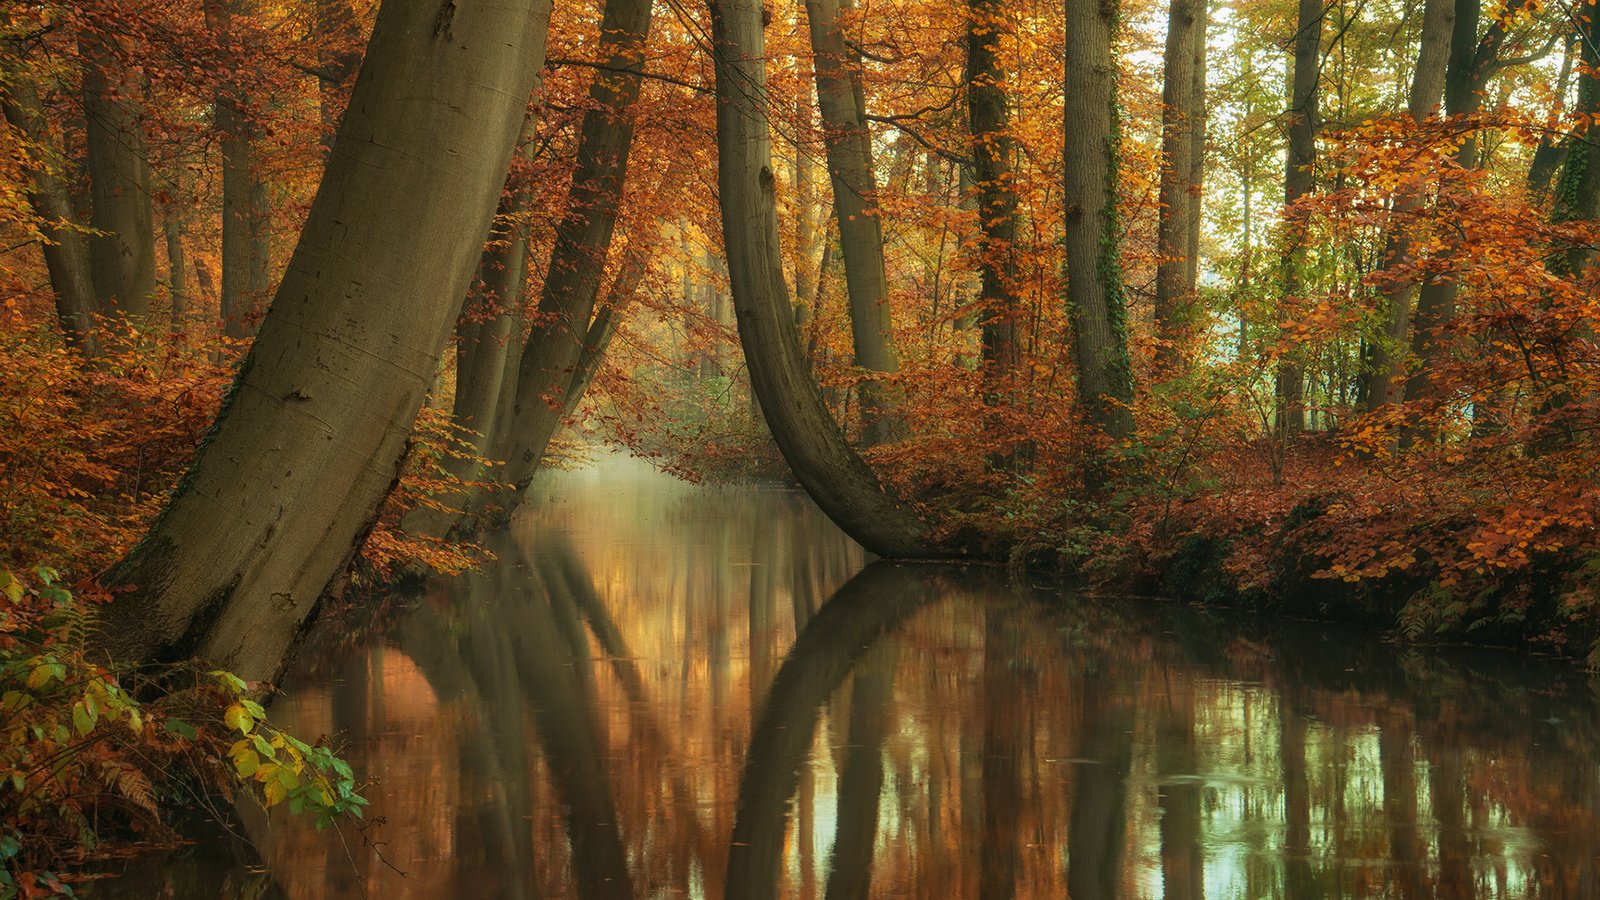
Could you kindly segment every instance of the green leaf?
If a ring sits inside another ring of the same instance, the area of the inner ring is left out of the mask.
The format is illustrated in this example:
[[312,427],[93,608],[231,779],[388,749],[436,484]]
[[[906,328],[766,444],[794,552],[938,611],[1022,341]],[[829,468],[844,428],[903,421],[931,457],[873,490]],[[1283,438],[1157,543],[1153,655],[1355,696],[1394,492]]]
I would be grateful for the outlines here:
[[96,721],[81,700],[73,704],[72,713],[74,726],[80,735],[87,735],[94,727]]
[[198,736],[198,732],[192,725],[181,719],[169,717],[164,723],[165,729],[170,732],[188,740],[194,740]]

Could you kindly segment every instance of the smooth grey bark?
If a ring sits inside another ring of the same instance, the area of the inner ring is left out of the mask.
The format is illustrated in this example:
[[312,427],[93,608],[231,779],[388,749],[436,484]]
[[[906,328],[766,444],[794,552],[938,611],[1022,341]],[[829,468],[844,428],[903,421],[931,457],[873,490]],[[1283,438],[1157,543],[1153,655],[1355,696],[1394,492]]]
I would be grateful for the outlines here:
[[1079,398],[1088,421],[1114,441],[1124,439],[1134,432],[1132,373],[1126,334],[1126,310],[1119,251],[1120,233],[1116,191],[1120,167],[1118,155],[1120,120],[1112,45],[1120,13],[1116,1],[1066,0],[1064,189],[1067,301],[1072,328]]
[[108,315],[137,318],[147,314],[156,279],[153,211],[150,192],[150,173],[139,101],[142,89],[119,57],[121,50],[111,36],[85,32],[78,41],[83,65],[83,103],[85,114],[86,155],[91,191],[91,225],[98,233],[89,240],[90,259],[99,312]]
[[781,254],[768,126],[762,7],[756,0],[714,0],[711,4],[716,70],[719,203],[736,319],[751,380],[772,435],[800,483],[831,519],[866,548],[885,557],[914,557],[931,555],[926,526],[912,508],[885,492],[874,473],[851,447],[811,377],[796,334]]
[[968,7],[966,78],[969,127],[973,147],[971,172],[979,220],[980,324],[981,359],[990,403],[998,399],[1001,385],[1016,376],[1020,365],[1019,323],[1022,304],[1011,284],[1017,266],[1014,250],[1017,221],[1017,196],[1010,182],[1013,144],[999,48],[1005,16],[1004,0],[970,0]]
[[520,487],[528,483],[562,420],[563,398],[590,324],[616,224],[634,133],[634,119],[651,22],[652,0],[606,0],[598,54],[603,61],[588,94],[593,105],[584,116],[566,213],[558,224],[536,322],[522,352],[510,416],[503,482]]
[[[1324,12],[1321,0],[1299,0],[1297,26],[1293,44],[1284,178],[1286,242],[1281,264],[1284,299],[1292,298],[1302,290],[1306,217],[1297,202],[1314,188],[1316,152],[1316,136],[1320,126],[1319,102],[1320,42]],[[1303,363],[1292,349],[1280,360],[1276,374],[1277,430],[1283,434],[1295,434],[1305,430],[1304,373]]]
[[1193,322],[1198,273],[1198,253],[1206,124],[1205,80],[1208,0],[1171,0],[1164,58],[1162,162],[1159,189],[1161,211],[1158,223],[1154,310],[1158,337],[1157,362],[1163,373],[1176,374],[1187,354],[1188,337]]
[[[1408,232],[1408,218],[1426,203],[1426,185],[1408,185],[1395,199],[1386,244],[1383,280],[1383,334],[1373,343],[1362,392],[1365,408],[1372,411],[1397,399],[1408,345],[1415,283],[1406,271],[1415,261],[1415,251]],[[1408,115],[1419,125],[1434,117],[1444,91],[1445,73],[1455,16],[1455,0],[1426,0],[1415,69],[1408,100]]]
[[[1456,0],[1456,12],[1445,76],[1445,113],[1451,118],[1472,116],[1480,110],[1483,90],[1489,78],[1498,70],[1499,55],[1507,36],[1507,24],[1529,0],[1503,0],[1499,13],[1480,37],[1478,33],[1482,10],[1478,0]],[[1448,248],[1440,254],[1445,264],[1429,274],[1420,287],[1413,316],[1412,351],[1420,363],[1405,382],[1403,397],[1407,403],[1436,399],[1438,391],[1435,381],[1436,371],[1454,343],[1449,331],[1455,317],[1459,285],[1452,261],[1453,252]],[[1479,153],[1475,134],[1469,130],[1455,151],[1454,164],[1462,170],[1478,167]],[[1432,437],[1431,429],[1413,422],[1402,429],[1400,443],[1403,448]],[[1457,201],[1450,178],[1442,182],[1439,203],[1446,206]]]
[[274,677],[300,624],[346,569],[400,471],[412,424],[438,367],[494,210],[536,73],[532,65],[545,39],[550,7],[544,0],[487,0],[419,3],[390,0],[381,9],[330,163],[274,302],[223,410],[172,501],[144,541],[107,575],[106,583],[122,589],[102,613],[97,642],[124,662],[200,657],[253,681]]
[[[877,204],[877,186],[870,132],[867,124],[859,55],[848,46],[842,31],[842,11],[850,6],[849,0],[806,0],[817,94],[845,276],[856,367],[890,376],[899,370],[889,301],[882,226]],[[859,384],[864,443],[871,445],[896,438],[904,430],[895,389],[880,379],[870,376]]]
[[43,238],[42,252],[55,298],[56,315],[68,344],[89,358],[101,352],[92,317],[97,305],[88,243],[76,223],[68,186],[54,171],[60,165],[59,152],[49,138],[44,111],[34,86],[26,77],[15,77],[0,89],[0,104],[6,120],[29,147],[24,163],[28,180],[26,198],[40,221],[38,227]]

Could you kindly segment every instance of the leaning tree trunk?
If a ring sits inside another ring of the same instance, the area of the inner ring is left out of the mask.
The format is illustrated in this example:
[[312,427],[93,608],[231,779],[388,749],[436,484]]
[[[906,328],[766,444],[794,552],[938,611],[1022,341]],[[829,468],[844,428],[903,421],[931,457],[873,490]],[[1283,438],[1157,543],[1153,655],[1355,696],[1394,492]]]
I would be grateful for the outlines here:
[[[864,94],[859,71],[860,57],[846,45],[841,15],[849,0],[805,0],[814,60],[816,88],[845,271],[856,367],[889,376],[899,371],[888,294],[883,238],[870,133],[866,125]],[[899,403],[891,387],[878,378],[870,376],[859,385],[864,443],[875,444],[896,437],[902,430]]]
[[711,0],[716,70],[719,201],[737,324],[752,383],[771,433],[799,482],[829,517],[868,550],[886,556],[914,557],[931,555],[926,526],[909,506],[886,493],[873,473],[852,449],[811,377],[795,331],[788,289],[784,280],[769,137],[762,7],[758,0]]
[[[1305,257],[1306,217],[1298,202],[1313,189],[1317,131],[1319,122],[1318,99],[1320,39],[1324,9],[1321,0],[1300,0],[1291,71],[1289,122],[1285,160],[1285,247],[1282,262],[1284,299],[1289,301],[1303,289],[1302,272]],[[1282,434],[1295,434],[1305,429],[1304,367],[1295,349],[1290,348],[1280,360],[1276,374],[1277,430]]]
[[140,89],[118,54],[120,50],[111,36],[85,33],[79,40],[84,67],[83,90],[87,160],[92,202],[91,224],[98,233],[89,240],[90,259],[100,312],[127,318],[147,315],[156,280],[154,225],[150,189],[150,168],[146,152],[141,110],[136,103]]
[[[1384,333],[1373,345],[1362,393],[1367,410],[1374,410],[1397,399],[1408,344],[1414,283],[1405,270],[1414,263],[1415,255],[1408,218],[1423,206],[1427,192],[1424,184],[1413,184],[1406,187],[1394,201],[1383,276],[1386,286],[1383,291]],[[1446,66],[1455,16],[1455,0],[1426,0],[1416,66],[1409,96],[1408,113],[1419,126],[1432,118],[1443,94]]]
[[562,422],[562,394],[579,359],[595,305],[618,214],[634,132],[634,120],[651,21],[652,0],[607,0],[601,26],[599,55],[603,60],[589,93],[592,107],[584,116],[566,214],[557,227],[536,324],[523,349],[516,381],[516,393],[508,421],[510,446],[504,448],[505,469],[501,481],[518,487],[526,485],[540,464],[545,449]]
[[1064,185],[1067,300],[1072,326],[1080,403],[1089,422],[1114,441],[1133,434],[1133,385],[1126,331],[1126,312],[1119,251],[1120,231],[1116,192],[1119,170],[1120,115],[1112,47],[1119,14],[1117,3],[1098,0],[1066,0]]
[[200,657],[252,680],[274,677],[300,624],[347,567],[400,471],[410,429],[438,366],[492,216],[536,73],[533,65],[546,36],[550,6],[546,0],[447,0],[444,4],[393,1],[383,4],[330,163],[274,302],[222,413],[171,503],[148,535],[105,579],[121,590],[102,615],[98,641],[116,659],[130,661]]
[[1154,307],[1158,335],[1157,362],[1162,374],[1178,374],[1186,355],[1197,285],[1201,195],[1206,124],[1205,86],[1208,3],[1204,0],[1171,0],[1164,60],[1162,164],[1159,191],[1161,207],[1157,239],[1157,264]]
[[[97,304],[88,245],[75,225],[71,198],[67,185],[52,171],[56,161],[47,158],[25,159],[25,169],[29,179],[25,195],[40,221],[43,254],[55,298],[57,316],[68,344],[88,357],[99,356],[100,348],[94,329],[93,315]],[[0,101],[6,120],[37,153],[52,155],[56,152],[48,133],[44,110],[33,85],[26,77],[15,77],[0,90]]]

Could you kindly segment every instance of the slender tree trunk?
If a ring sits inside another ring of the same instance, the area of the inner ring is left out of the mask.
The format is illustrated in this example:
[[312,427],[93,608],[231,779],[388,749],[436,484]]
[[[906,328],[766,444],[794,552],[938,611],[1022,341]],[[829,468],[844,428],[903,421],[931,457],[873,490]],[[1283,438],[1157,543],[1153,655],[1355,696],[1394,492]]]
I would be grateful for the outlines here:
[[1080,403],[1089,422],[1115,442],[1133,434],[1133,386],[1126,331],[1126,313],[1121,270],[1116,186],[1119,178],[1120,116],[1112,45],[1120,12],[1116,3],[1097,0],[1066,0],[1064,193],[1067,301],[1072,326]]
[[[240,82],[230,79],[221,82],[215,100],[213,125],[220,138],[222,161],[222,233],[221,314],[223,335],[234,340],[250,338],[259,322],[266,288],[264,185],[260,177],[250,99]],[[240,49],[244,40],[233,16],[241,10],[239,0],[213,0],[206,5],[207,23],[221,49],[222,63],[236,72],[242,57]]]
[[44,239],[42,251],[55,299],[57,317],[67,342],[86,357],[99,356],[100,346],[94,331],[93,315],[97,305],[89,246],[76,225],[68,186],[53,172],[59,160],[49,158],[58,152],[49,138],[45,114],[33,84],[24,77],[9,79],[0,92],[0,101],[6,120],[35,154],[24,161],[29,179],[26,196],[40,222],[39,229]]
[[169,310],[169,330],[174,336],[185,333],[188,314],[189,296],[187,276],[188,264],[183,242],[185,235],[185,220],[181,210],[182,198],[173,198],[163,209],[163,229],[165,238],[168,268]]
[[391,2],[383,4],[334,152],[277,296],[218,421],[166,511],[143,542],[107,576],[107,583],[123,589],[102,614],[98,640],[114,659],[129,661],[199,657],[253,680],[274,677],[300,624],[346,569],[399,473],[412,423],[438,367],[494,210],[536,73],[533,66],[544,43],[550,8],[545,0],[482,0],[470,4]]
[[651,0],[607,0],[601,28],[599,56],[604,60],[589,93],[593,107],[585,114],[566,214],[557,227],[537,320],[521,355],[514,402],[508,423],[512,445],[506,448],[503,482],[519,487],[526,485],[539,465],[549,441],[561,425],[564,395],[590,323],[617,220],[634,132],[634,107],[638,98],[651,19]]
[[[1530,195],[1541,202],[1545,199],[1553,176],[1565,161],[1568,148],[1567,143],[1559,140],[1554,133],[1545,133],[1541,137],[1530,165],[1527,182]],[[1558,122],[1565,107],[1565,99],[1570,87],[1577,47],[1577,34],[1569,34],[1565,40],[1562,63],[1554,93],[1555,98],[1550,117],[1552,124]]]
[[[845,272],[856,367],[892,376],[898,369],[889,298],[871,138],[867,125],[859,55],[848,47],[842,29],[842,11],[849,8],[849,0],[806,0],[811,45],[814,55],[817,93]],[[871,376],[859,384],[864,443],[871,444],[893,439],[903,431],[894,390],[880,379]]]
[[1158,261],[1154,307],[1159,342],[1157,349],[1158,369],[1164,374],[1178,374],[1188,350],[1198,274],[1198,252],[1206,123],[1205,83],[1208,10],[1207,0],[1171,0],[1164,60],[1162,170],[1159,190],[1161,206],[1157,240]]
[[[1313,190],[1316,155],[1316,137],[1320,122],[1319,109],[1320,41],[1324,12],[1321,0],[1300,0],[1291,71],[1289,121],[1285,162],[1285,247],[1282,261],[1284,301],[1291,302],[1303,291],[1302,272],[1305,263],[1306,217],[1297,202]],[[1290,348],[1280,360],[1276,376],[1277,430],[1282,434],[1297,434],[1305,429],[1304,383],[1305,370],[1298,348]]]
[[143,90],[121,60],[113,37],[89,33],[79,37],[84,69],[83,96],[87,157],[92,203],[91,225],[98,233],[88,243],[99,310],[108,315],[135,318],[146,316],[156,281],[154,226],[150,187],[150,171],[138,98]]
[[[1362,392],[1367,410],[1374,410],[1397,399],[1409,340],[1414,282],[1406,269],[1413,264],[1415,255],[1408,218],[1426,203],[1426,185],[1405,186],[1395,200],[1386,245],[1383,282],[1384,333],[1373,343]],[[1418,125],[1433,117],[1444,92],[1445,73],[1455,16],[1455,0],[1426,0],[1415,72],[1409,94],[1408,113]]]
[[[1445,81],[1445,112],[1452,118],[1470,117],[1479,111],[1483,90],[1493,72],[1506,36],[1507,25],[1529,0],[1504,0],[1498,15],[1480,38],[1478,34],[1481,12],[1479,0],[1456,0],[1456,12]],[[1454,343],[1450,331],[1456,316],[1456,302],[1459,286],[1453,264],[1453,251],[1447,247],[1440,255],[1445,264],[1428,274],[1419,291],[1413,319],[1412,350],[1420,362],[1404,386],[1404,400],[1409,403],[1438,399],[1437,372]],[[1454,164],[1462,170],[1475,169],[1480,161],[1475,133],[1468,131],[1456,150]],[[1430,440],[1438,433],[1430,424],[1414,422],[1402,429],[1400,445],[1405,448],[1420,440]],[[1459,201],[1448,176],[1440,187],[1439,205],[1446,208]]]
[[981,293],[981,357],[988,402],[999,403],[1003,386],[1017,377],[1020,365],[1019,323],[1023,312],[1012,282],[1016,272],[1015,245],[1017,198],[1011,179],[1012,140],[1009,129],[1009,113],[1000,58],[1000,42],[1007,22],[1004,0],[969,0],[966,71],[969,123],[973,152],[972,178],[974,183],[980,230],[978,246]]
[[810,375],[795,332],[788,290],[783,274],[767,119],[762,8],[756,0],[711,0],[716,69],[719,201],[738,328],[749,371],[770,430],[799,482],[832,520],[869,550],[885,557],[928,556],[927,527],[912,508],[885,492],[874,473],[851,448]]

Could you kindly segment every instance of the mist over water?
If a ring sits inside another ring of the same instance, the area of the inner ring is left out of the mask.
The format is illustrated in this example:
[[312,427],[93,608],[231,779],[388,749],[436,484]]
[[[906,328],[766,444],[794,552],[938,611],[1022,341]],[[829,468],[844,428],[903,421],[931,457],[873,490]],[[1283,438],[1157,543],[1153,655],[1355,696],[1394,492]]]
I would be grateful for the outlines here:
[[1089,598],[1053,586],[1012,584],[995,568],[873,564],[798,492],[764,486],[691,486],[616,455],[579,471],[542,475],[535,502],[491,545],[499,559],[481,572],[318,622],[270,714],[290,732],[342,742],[384,824],[337,839],[285,814],[243,816],[269,872],[248,869],[222,846],[187,849],[95,886],[91,896],[488,897],[1386,897],[1600,897],[1600,721],[1592,683],[1567,665],[1503,653],[1395,647],[1361,631],[1208,612],[1172,604]]

